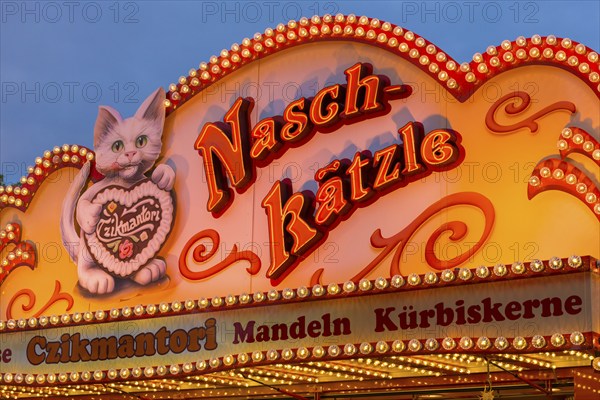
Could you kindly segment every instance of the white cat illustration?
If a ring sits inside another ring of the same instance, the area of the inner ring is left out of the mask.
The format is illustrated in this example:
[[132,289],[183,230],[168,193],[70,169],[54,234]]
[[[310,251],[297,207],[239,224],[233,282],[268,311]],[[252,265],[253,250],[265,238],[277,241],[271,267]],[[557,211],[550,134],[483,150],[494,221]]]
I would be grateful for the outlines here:
[[[160,87],[143,102],[133,117],[125,119],[112,107],[100,106],[94,129],[94,147],[96,158],[96,169],[105,176],[102,180],[92,185],[79,197],[81,191],[86,185],[91,167],[89,162],[84,165],[76,176],[66,195],[61,216],[61,228],[62,240],[71,258],[77,265],[78,278],[81,286],[93,294],[103,294],[112,292],[115,287],[115,276],[121,276],[125,274],[112,274],[95,261],[85,243],[85,236],[95,232],[102,210],[102,205],[91,201],[102,190],[110,186],[129,188],[148,177],[144,175],[155,163],[161,152],[162,142],[161,138],[165,117],[163,102],[165,98],[165,91]],[[166,263],[163,259],[153,258],[144,265],[140,265],[138,270],[126,276],[144,286],[161,278],[166,274]],[[160,189],[168,191],[174,186],[175,172],[169,165],[159,164],[152,173],[151,180]],[[74,221],[75,211],[80,231],[78,235]]]

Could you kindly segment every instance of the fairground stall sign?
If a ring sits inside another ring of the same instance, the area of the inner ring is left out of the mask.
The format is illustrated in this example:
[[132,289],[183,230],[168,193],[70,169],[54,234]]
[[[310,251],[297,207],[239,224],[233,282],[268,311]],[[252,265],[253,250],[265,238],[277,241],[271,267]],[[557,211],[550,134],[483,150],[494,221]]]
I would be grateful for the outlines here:
[[507,40],[461,64],[419,35],[380,20],[339,15],[288,22],[232,46],[169,86],[152,93],[128,119],[110,107],[101,107],[93,131],[94,149],[68,144],[44,152],[17,185],[0,187],[1,217],[0,379],[5,393],[19,397],[32,388],[49,395],[117,393],[134,390],[197,390],[196,383],[243,387],[281,377],[275,384],[325,383],[335,370],[337,381],[398,381],[407,376],[448,376],[449,381],[494,368],[515,374],[535,369],[530,380],[549,372],[572,378],[579,367],[596,387],[600,329],[600,278],[596,259],[600,253],[599,55],[582,44],[552,36]]

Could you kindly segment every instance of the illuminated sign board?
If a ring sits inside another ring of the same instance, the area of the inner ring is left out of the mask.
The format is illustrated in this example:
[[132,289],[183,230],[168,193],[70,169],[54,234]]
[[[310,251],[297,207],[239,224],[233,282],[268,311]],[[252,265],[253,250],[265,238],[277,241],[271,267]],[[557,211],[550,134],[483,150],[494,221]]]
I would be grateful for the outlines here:
[[[473,350],[478,337],[512,339],[507,345],[520,350],[515,338],[524,338],[526,346],[549,342],[561,347],[564,333],[576,333],[570,345],[590,345],[600,330],[592,305],[599,303],[596,258],[600,255],[600,192],[596,182],[600,160],[598,100],[600,95],[598,54],[584,45],[551,36],[507,41],[461,64],[420,36],[388,23],[349,16],[319,18],[282,25],[232,47],[169,87],[151,94],[128,119],[109,107],[101,107],[94,129],[94,149],[69,144],[45,151],[19,184],[1,188],[2,256],[0,310],[3,348],[11,348],[11,371],[51,365],[60,373],[80,361],[100,363],[98,369],[144,357],[165,356],[163,364],[182,365],[201,358],[222,368],[234,354],[279,351],[274,359],[260,357],[254,362],[274,361],[293,339],[312,356],[345,354],[343,344],[382,343],[382,353],[389,350],[398,334],[417,351],[433,351],[443,342],[452,350],[464,336],[476,340],[461,347]],[[510,331],[509,321],[537,323],[531,333]],[[314,339],[325,337],[336,347],[315,351]],[[26,337],[26,350],[15,355],[15,337]],[[136,324],[132,331],[112,332],[130,320]],[[327,303],[326,311],[313,307],[311,300]],[[142,351],[145,342],[152,344],[153,354]],[[264,304],[274,320],[264,321]],[[478,349],[506,349],[501,339],[497,346]],[[473,327],[472,333],[463,333],[461,326]]]

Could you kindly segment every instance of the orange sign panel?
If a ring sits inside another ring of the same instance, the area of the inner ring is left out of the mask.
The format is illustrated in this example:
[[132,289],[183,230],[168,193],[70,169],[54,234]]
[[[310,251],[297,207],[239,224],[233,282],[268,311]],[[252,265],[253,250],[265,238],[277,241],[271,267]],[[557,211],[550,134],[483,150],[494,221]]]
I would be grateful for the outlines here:
[[363,279],[437,276],[486,265],[490,271],[536,265],[544,267],[572,256],[600,256],[600,193],[597,183],[600,161],[599,69],[597,53],[581,44],[551,36],[508,41],[474,56],[471,62],[459,64],[433,44],[402,28],[374,20],[367,24],[349,19],[308,21],[278,27],[221,53],[164,92],[160,89],[149,96],[133,117],[125,118],[110,107],[101,107],[94,131],[94,150],[71,144],[46,151],[19,184],[1,188],[2,254],[0,318],[12,319],[220,297],[331,284],[360,283]]

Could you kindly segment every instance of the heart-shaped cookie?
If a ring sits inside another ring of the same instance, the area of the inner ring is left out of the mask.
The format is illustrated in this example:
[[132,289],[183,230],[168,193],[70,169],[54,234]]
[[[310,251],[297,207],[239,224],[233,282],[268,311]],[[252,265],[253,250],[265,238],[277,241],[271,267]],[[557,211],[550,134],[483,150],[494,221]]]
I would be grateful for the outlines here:
[[156,255],[165,241],[170,231],[174,213],[173,201],[170,192],[159,189],[157,185],[149,180],[145,180],[129,188],[110,186],[99,192],[92,202],[103,205],[99,220],[93,233],[87,234],[85,238],[87,247],[97,263],[114,275],[125,277],[134,273]]

